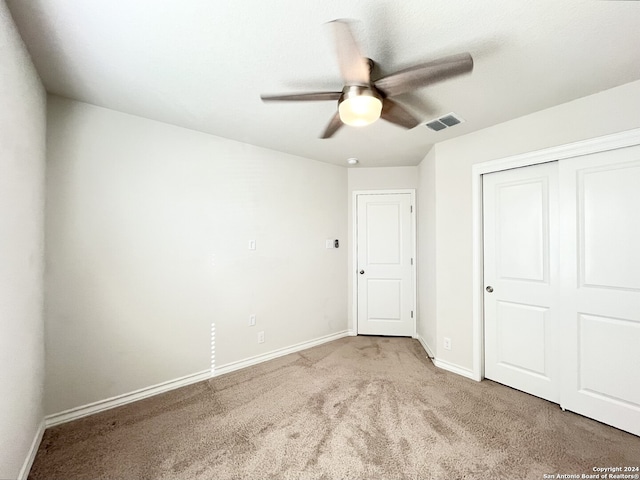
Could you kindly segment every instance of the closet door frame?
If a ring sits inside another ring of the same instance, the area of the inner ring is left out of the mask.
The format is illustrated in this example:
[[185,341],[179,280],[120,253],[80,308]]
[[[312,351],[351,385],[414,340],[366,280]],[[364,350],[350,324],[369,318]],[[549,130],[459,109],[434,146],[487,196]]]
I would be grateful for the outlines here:
[[483,206],[482,175],[514,168],[524,167],[554,161],[559,161],[580,156],[632,146],[640,145],[640,128],[631,130],[531,152],[475,164],[472,167],[472,239],[473,243],[472,256],[473,265],[472,294],[473,310],[472,314],[473,330],[473,373],[472,378],[480,382],[484,377],[484,306],[483,301],[484,291],[483,252]]

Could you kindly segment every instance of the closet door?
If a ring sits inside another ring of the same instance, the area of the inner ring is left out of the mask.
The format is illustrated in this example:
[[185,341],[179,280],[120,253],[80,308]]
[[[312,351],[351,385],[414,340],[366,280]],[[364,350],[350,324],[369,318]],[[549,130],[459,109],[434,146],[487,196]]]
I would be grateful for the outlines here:
[[485,377],[559,404],[558,351],[559,332],[558,317],[557,235],[557,162],[532,166],[483,175],[485,350]]
[[562,369],[563,373],[561,404],[565,408],[633,433],[640,436],[640,145],[561,161],[559,165],[560,209],[561,294],[563,327]]

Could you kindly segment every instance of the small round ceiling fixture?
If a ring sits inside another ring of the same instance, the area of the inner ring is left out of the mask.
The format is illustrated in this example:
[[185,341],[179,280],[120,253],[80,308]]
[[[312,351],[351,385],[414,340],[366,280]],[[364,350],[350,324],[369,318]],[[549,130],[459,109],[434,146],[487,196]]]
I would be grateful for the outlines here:
[[359,163],[359,160],[357,158],[353,157],[347,160],[347,163],[350,165],[355,165]]

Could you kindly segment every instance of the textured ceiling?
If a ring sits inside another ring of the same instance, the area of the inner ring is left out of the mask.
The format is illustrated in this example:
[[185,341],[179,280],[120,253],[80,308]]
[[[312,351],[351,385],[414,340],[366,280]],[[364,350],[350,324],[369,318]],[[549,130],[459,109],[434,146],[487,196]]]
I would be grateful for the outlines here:
[[[66,97],[264,147],[342,165],[348,157],[358,157],[362,166],[414,165],[420,162],[432,144],[640,78],[640,1],[541,1],[329,0],[322,1],[196,0],[7,0],[9,6],[48,91]],[[283,103],[262,104],[259,94],[341,89],[342,85],[327,22],[337,18],[356,19],[354,28],[364,53],[380,64],[382,73],[390,73],[412,64],[468,50],[476,60],[473,72],[396,98],[424,121],[454,111],[467,122],[436,134],[421,125],[408,131],[382,121],[367,127],[343,127],[333,139],[318,139],[336,108],[335,102]]]

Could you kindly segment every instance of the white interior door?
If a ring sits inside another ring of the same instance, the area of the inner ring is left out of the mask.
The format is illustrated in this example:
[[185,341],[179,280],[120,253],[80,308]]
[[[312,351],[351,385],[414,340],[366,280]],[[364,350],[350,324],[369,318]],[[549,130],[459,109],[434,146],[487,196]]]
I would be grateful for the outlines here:
[[413,264],[412,258],[415,234],[412,227],[412,193],[402,193],[398,194],[356,194],[357,298],[357,334],[411,336],[415,335]]
[[559,382],[556,357],[559,330],[557,296],[558,289],[556,232],[557,228],[557,162],[483,175],[484,243],[485,377],[551,401],[559,402]]
[[560,191],[562,278],[563,317],[566,321],[563,335],[566,340],[563,350],[566,371],[562,391],[562,407],[636,434],[640,436],[640,145],[571,159],[560,162]]

